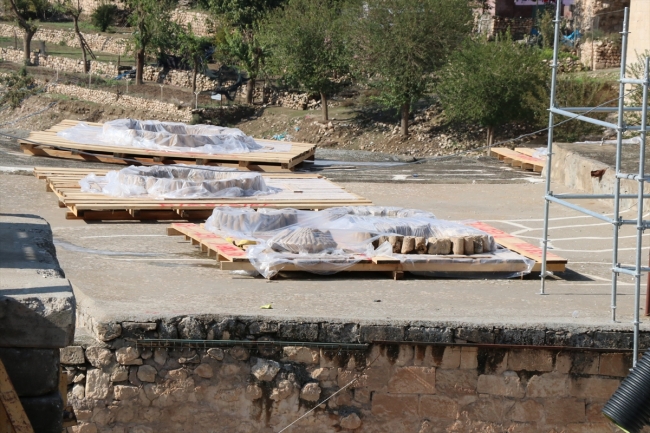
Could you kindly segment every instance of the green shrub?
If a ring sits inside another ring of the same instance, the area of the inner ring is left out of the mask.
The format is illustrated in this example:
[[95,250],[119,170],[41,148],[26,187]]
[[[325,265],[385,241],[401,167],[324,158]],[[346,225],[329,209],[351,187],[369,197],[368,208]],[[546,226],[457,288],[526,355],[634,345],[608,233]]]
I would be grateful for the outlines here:
[[7,104],[12,108],[16,108],[20,106],[23,100],[35,93],[36,89],[33,77],[27,73],[27,69],[23,66],[18,72],[8,74],[3,77],[0,77],[0,84],[5,85],[5,92],[0,95],[0,106]]
[[118,9],[115,4],[108,3],[104,3],[98,7],[91,15],[91,23],[98,29],[104,33],[114,22],[116,14]]
[[[618,94],[618,89],[613,87],[611,83],[588,77],[559,77],[557,82],[556,97],[558,107],[595,107],[602,104],[607,101],[617,98]],[[586,122],[575,120],[570,120],[554,129],[554,139],[557,141],[573,142],[582,140],[591,135],[600,135],[603,131],[602,127]],[[586,116],[603,120],[607,117],[607,113],[590,113]],[[555,123],[568,119],[565,116],[555,116]],[[606,105],[607,106],[616,106],[616,100]]]

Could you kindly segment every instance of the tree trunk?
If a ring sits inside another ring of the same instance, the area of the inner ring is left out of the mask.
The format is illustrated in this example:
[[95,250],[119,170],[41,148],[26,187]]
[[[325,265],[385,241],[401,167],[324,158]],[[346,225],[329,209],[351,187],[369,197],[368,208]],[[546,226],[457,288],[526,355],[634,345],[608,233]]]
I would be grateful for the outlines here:
[[142,85],[143,83],[143,71],[145,59],[145,52],[143,48],[142,48],[137,51],[136,56],[136,85]]
[[327,96],[322,92],[320,93],[321,99],[321,106],[323,118],[323,121],[326,122],[329,120],[328,115],[328,111]]
[[198,65],[198,64],[195,60],[193,68],[192,87],[192,91],[193,93],[196,92],[197,86],[196,81],[197,83]]
[[246,103],[250,105],[254,104],[253,103],[254,97],[255,82],[255,79],[251,78],[250,78],[247,83],[246,88]]
[[402,136],[406,137],[410,134],[408,134],[408,129],[409,123],[408,125],[410,110],[410,103],[406,103],[402,105],[401,110],[401,132]]
[[488,126],[487,131],[487,143],[488,147],[491,147],[494,141],[494,127],[492,126]]
[[32,65],[31,64],[31,60],[30,56],[31,50],[31,42],[33,37],[35,33],[35,31],[33,31],[25,30],[23,43],[24,57],[24,61],[26,66]]
[[85,73],[88,73],[90,69],[89,64],[87,59],[87,55],[83,38],[79,29],[78,24],[78,16],[73,16],[74,26],[74,30],[79,40],[80,45],[82,52],[82,58],[84,70]]

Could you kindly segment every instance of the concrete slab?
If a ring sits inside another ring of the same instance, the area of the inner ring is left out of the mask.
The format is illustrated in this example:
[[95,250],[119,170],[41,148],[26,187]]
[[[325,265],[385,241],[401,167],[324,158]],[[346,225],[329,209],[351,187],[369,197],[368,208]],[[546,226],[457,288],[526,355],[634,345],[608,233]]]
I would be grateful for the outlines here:
[[[34,214],[19,211],[9,214],[0,212],[0,347],[26,347],[55,348],[64,347],[72,341],[75,321],[74,298],[70,285],[59,266],[49,224],[45,220]],[[3,203],[14,200],[4,195]]]
[[[44,192],[43,182],[28,176],[0,175],[0,186],[6,197],[0,205],[2,213],[39,213],[51,223],[59,260],[74,288],[80,313],[93,319],[87,326],[100,326],[102,332],[119,336],[119,322],[154,322],[161,319],[191,316],[216,318],[235,317],[244,320],[351,323],[373,325],[418,326],[486,329],[490,327],[580,332],[585,333],[611,330],[630,331],[633,311],[633,286],[630,279],[622,278],[619,287],[617,324],[610,321],[610,283],[611,227],[558,206],[552,209],[551,241],[555,252],[569,259],[569,271],[548,283],[547,296],[539,296],[539,280],[533,277],[522,280],[452,280],[409,277],[401,281],[394,281],[380,275],[357,275],[341,274],[329,277],[301,273],[276,282],[223,272],[187,242],[165,235],[166,223],[86,223],[76,220],[65,220],[53,194]],[[528,184],[506,185],[416,185],[347,183],[347,189],[370,197],[376,204],[415,207],[434,212],[441,219],[479,219],[534,243],[538,242],[542,227],[543,185]],[[633,261],[634,231],[625,226],[621,241],[621,260],[626,263]],[[596,200],[587,204],[605,214],[608,210]],[[650,318],[643,318],[643,332],[650,331]],[[261,310],[260,306],[273,303],[273,310]]]

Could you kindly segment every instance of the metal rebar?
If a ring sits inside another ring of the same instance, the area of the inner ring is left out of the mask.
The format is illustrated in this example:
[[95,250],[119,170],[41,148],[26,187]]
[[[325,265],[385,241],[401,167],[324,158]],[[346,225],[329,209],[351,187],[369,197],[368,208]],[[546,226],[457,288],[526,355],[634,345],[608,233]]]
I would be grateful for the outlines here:
[[551,84],[551,90],[549,108],[549,115],[547,149],[546,176],[544,218],[542,248],[541,283],[540,294],[545,296],[545,283],[547,275],[547,264],[548,234],[550,202],[549,197],[552,197],[551,185],[552,163],[554,114],[557,78],[558,60],[559,52],[560,19],[561,7],[562,3],[561,1],[556,4],[556,11],[554,23],[554,41]]
[[[622,32],[620,76],[619,90],[617,132],[615,174],[618,175],[621,171],[621,157],[624,122],[624,117],[623,117],[625,101],[624,102],[625,84],[621,81],[625,79],[626,69],[626,54],[628,38],[629,14],[629,8],[624,8],[624,19]],[[611,309],[612,321],[616,322],[617,292],[617,284],[618,274],[614,269],[619,265],[618,258],[619,224],[613,224],[612,270]],[[620,178],[616,175],[614,189],[614,220],[619,222],[620,216]]]
[[642,255],[643,233],[645,229],[645,225],[643,219],[643,210],[644,206],[643,202],[645,163],[645,150],[647,130],[648,81],[650,77],[650,57],[645,58],[642,100],[641,129],[641,142],[639,148],[639,172],[638,183],[637,226],[635,276],[635,292],[634,328],[633,367],[637,365],[639,347],[640,303],[641,279],[641,270],[643,267],[641,263]]

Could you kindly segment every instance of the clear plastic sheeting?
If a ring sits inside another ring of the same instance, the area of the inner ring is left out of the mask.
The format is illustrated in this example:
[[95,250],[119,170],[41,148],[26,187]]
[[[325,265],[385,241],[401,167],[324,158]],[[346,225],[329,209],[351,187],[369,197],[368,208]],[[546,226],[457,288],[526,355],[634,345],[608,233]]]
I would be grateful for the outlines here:
[[182,199],[244,197],[277,193],[279,189],[267,186],[261,174],[254,172],[242,172],[232,168],[179,165],[173,166],[154,166],[146,167],[130,166],[118,171],[110,171],[104,176],[90,174],[79,181],[82,192],[100,193],[117,197],[147,197],[157,199]]
[[141,121],[130,119],[119,119],[104,123],[102,127],[94,126],[81,122],[74,126],[57,133],[58,136],[77,143],[124,147],[176,152],[193,153],[218,154],[247,153],[259,151],[266,148],[238,129],[209,125],[191,125],[175,122],[164,122],[152,120]]
[[498,249],[493,237],[475,228],[456,222],[436,219],[433,214],[421,210],[390,207],[361,206],[331,208],[320,212],[283,209],[216,208],[205,224],[205,229],[240,244],[248,244],[247,254],[250,261],[259,273],[268,279],[287,266],[319,274],[329,274],[339,272],[374,257],[393,258],[415,270],[427,268],[421,263],[443,259],[448,263],[513,263],[514,272],[500,273],[498,277],[522,275],[531,271],[534,262],[507,250]]

